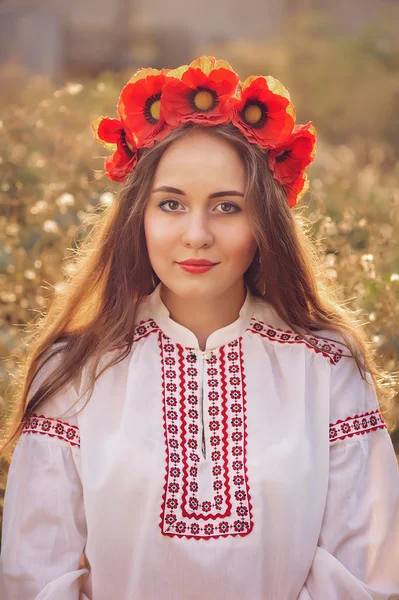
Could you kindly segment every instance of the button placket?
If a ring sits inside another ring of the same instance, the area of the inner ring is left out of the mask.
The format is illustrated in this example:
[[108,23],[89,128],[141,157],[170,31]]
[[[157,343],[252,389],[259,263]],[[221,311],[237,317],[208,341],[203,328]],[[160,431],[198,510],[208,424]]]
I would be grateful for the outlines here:
[[199,435],[199,444],[201,448],[202,455],[205,461],[207,458],[207,429],[205,421],[204,404],[204,396],[207,391],[205,376],[206,374],[206,362],[213,357],[213,350],[207,350],[203,351],[199,350],[201,354],[202,359],[201,364],[199,375],[199,385],[200,407],[200,419],[201,425]]

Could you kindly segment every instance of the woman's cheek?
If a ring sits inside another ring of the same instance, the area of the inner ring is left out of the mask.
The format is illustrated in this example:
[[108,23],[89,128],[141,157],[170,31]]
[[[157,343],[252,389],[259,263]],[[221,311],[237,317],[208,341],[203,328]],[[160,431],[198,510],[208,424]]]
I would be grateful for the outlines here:
[[257,244],[249,226],[246,221],[241,226],[236,228],[232,231],[231,230],[229,235],[230,249],[230,254],[236,258],[239,263],[243,265],[250,264],[257,249]]
[[145,235],[148,249],[151,251],[151,249],[157,250],[168,243],[173,236],[173,230],[163,217],[163,215],[148,214],[148,215],[144,222],[145,230]]

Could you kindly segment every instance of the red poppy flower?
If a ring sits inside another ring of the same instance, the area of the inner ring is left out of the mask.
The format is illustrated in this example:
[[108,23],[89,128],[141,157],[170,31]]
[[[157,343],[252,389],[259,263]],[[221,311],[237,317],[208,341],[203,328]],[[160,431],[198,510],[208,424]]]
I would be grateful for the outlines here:
[[306,173],[302,173],[294,182],[284,185],[284,189],[286,193],[289,206],[292,208],[298,203],[307,192],[309,188],[309,181],[307,177]]
[[167,74],[161,100],[162,111],[166,120],[173,128],[187,122],[194,122],[210,126],[230,121],[232,116],[235,91],[239,80],[238,76],[226,61],[207,56],[203,56],[186,65],[171,71]]
[[282,143],[293,130],[296,114],[288,92],[278,80],[270,76],[250,76],[240,86],[239,96],[234,109],[233,122],[241,131],[251,143],[256,143],[265,148],[272,148]]
[[117,107],[118,114],[125,129],[132,131],[136,137],[138,147],[151,147],[155,141],[161,140],[169,133],[171,129],[166,123],[162,113],[161,101],[162,89],[165,83],[166,73],[170,71],[169,69],[164,69],[160,71],[152,68],[144,68],[137,71],[122,90]]
[[104,164],[106,173],[111,180],[119,182],[123,181],[127,174],[133,170],[137,163],[137,149],[135,140],[131,133],[126,131],[119,120],[101,116],[97,120],[92,123],[92,126],[96,140],[103,145],[106,149],[114,151],[112,156],[105,158]]
[[306,168],[313,162],[316,151],[316,130],[310,121],[305,125],[297,125],[285,143],[281,146],[269,150],[268,164],[273,173],[273,177],[283,184],[291,183],[297,180]]

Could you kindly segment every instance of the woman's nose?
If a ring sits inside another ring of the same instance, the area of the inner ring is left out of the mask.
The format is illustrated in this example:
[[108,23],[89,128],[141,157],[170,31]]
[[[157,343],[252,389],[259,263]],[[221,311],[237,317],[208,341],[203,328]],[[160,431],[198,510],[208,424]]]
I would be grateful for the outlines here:
[[188,243],[193,246],[201,246],[205,243],[209,245],[213,239],[213,235],[210,229],[210,225],[206,214],[197,212],[187,216],[183,225],[183,242],[187,244]]

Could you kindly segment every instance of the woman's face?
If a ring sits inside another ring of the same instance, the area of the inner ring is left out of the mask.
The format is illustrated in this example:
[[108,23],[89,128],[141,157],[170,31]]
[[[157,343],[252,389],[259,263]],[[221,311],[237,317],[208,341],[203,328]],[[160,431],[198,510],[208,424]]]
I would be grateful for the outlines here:
[[[163,284],[178,296],[186,298],[202,296],[204,299],[220,295],[239,283],[253,259],[257,246],[253,236],[246,207],[244,166],[235,148],[228,142],[205,131],[196,130],[171,144],[162,157],[156,171],[152,188],[144,213],[144,229],[150,261],[155,272]],[[192,258],[208,260],[218,264],[207,272],[193,274],[182,269],[178,263]]]

